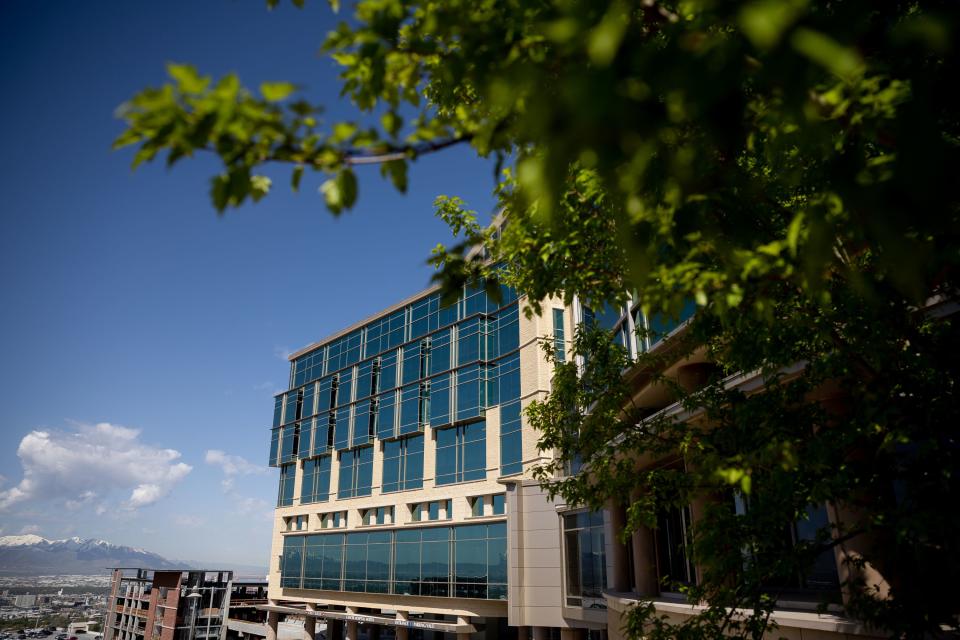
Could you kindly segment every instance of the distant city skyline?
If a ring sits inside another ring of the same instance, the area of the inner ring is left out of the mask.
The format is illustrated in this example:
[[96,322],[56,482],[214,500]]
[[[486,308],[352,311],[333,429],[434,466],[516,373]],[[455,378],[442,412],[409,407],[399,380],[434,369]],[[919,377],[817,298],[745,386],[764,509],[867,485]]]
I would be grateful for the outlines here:
[[234,69],[248,86],[271,79],[301,83],[310,98],[329,104],[328,118],[348,117],[352,108],[337,98],[336,67],[315,53],[336,19],[325,3],[309,3],[303,12],[286,5],[268,12],[265,2],[175,2],[133,5],[119,2],[47,5],[15,0],[0,5],[0,68],[10,88],[0,122],[6,143],[0,153],[0,332],[2,408],[0,415],[0,535],[36,534],[48,538],[102,538],[113,543],[144,548],[168,558],[266,565],[278,475],[266,465],[272,394],[287,388],[287,354],[427,286],[431,272],[425,261],[432,246],[450,239],[449,230],[430,214],[436,194],[459,195],[482,214],[493,212],[493,165],[457,148],[413,164],[409,194],[400,196],[371,168],[361,174],[362,194],[355,210],[335,219],[327,213],[316,190],[320,179],[304,180],[300,194],[290,194],[288,167],[272,172],[275,193],[262,202],[217,217],[208,199],[208,181],[218,167],[203,158],[168,171],[156,166],[130,172],[131,151],[110,152],[110,144],[123,127],[113,116],[116,107],[140,88],[162,82],[167,61],[194,63],[202,73],[218,75]]

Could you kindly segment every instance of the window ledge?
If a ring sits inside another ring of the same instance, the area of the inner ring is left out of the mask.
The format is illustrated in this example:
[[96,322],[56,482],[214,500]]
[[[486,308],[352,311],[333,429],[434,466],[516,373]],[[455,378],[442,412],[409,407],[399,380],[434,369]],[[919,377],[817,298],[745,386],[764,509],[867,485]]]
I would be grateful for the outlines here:
[[[868,628],[860,622],[834,613],[819,613],[811,611],[794,611],[782,609],[774,609],[770,619],[782,628],[807,629],[858,635],[880,637],[882,633]],[[706,610],[706,606],[660,597],[650,599],[658,612],[686,616],[696,615]],[[609,610],[622,614],[628,611],[631,606],[647,600],[633,593],[614,592],[606,591],[606,596]],[[751,612],[744,609],[739,611],[744,618]]]

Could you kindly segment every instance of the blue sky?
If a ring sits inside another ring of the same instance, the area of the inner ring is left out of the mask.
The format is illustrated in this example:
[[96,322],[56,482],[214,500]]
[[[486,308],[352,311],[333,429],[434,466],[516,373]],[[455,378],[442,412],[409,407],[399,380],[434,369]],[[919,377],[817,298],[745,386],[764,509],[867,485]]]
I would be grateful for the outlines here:
[[198,158],[168,170],[159,165],[130,171],[131,151],[110,152],[110,142],[123,129],[113,110],[140,88],[163,81],[166,61],[189,62],[213,76],[235,70],[249,87],[266,80],[290,80],[303,85],[309,98],[328,104],[330,120],[350,115],[350,105],[339,99],[335,65],[317,54],[324,35],[338,19],[318,0],[301,12],[286,4],[269,13],[262,0],[47,2],[8,0],[0,4],[0,74],[4,88],[0,106],[0,286],[0,536],[30,532],[49,537],[96,537],[144,547],[175,559],[266,565],[277,472],[266,467],[273,393],[285,386],[289,368],[283,355],[377,311],[427,285],[431,272],[424,261],[433,245],[450,240],[449,230],[432,216],[431,202],[437,194],[459,195],[484,214],[494,208],[492,164],[461,148],[420,159],[412,169],[410,193],[401,197],[371,168],[362,172],[359,205],[338,220],[327,214],[316,191],[321,178],[305,179],[299,194],[290,194],[286,168],[275,170],[275,192],[264,201],[217,217],[208,200],[208,181],[217,168],[213,158]]

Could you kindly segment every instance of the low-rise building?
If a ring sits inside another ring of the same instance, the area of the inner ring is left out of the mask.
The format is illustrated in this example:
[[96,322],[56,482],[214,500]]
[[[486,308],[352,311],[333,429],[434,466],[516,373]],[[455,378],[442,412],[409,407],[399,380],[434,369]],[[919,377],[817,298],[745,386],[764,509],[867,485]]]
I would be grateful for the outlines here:
[[233,572],[222,570],[155,570],[139,568],[114,568],[103,631],[105,640],[224,640],[226,633],[226,613],[229,607]]

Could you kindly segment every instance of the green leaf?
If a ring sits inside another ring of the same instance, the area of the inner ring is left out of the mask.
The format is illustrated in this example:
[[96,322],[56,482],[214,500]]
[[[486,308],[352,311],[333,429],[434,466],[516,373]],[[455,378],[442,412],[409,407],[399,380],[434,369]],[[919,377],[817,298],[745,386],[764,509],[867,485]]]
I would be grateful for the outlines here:
[[356,201],[357,193],[357,180],[352,170],[344,169],[333,178],[327,180],[321,185],[320,190],[323,195],[328,209],[335,214],[340,214],[343,210],[351,208]]
[[253,200],[257,202],[269,193],[272,182],[269,177],[261,175],[255,175],[251,177],[250,184],[250,194]]
[[198,94],[203,92],[208,86],[210,81],[210,77],[201,77],[193,65],[186,65],[167,63],[167,69],[168,75],[176,81],[181,92],[191,94]]
[[741,29],[757,48],[764,49],[769,49],[778,44],[784,32],[795,23],[798,18],[807,10],[807,0],[759,0],[748,4],[740,11],[739,22]]
[[294,169],[292,174],[291,181],[291,186],[294,192],[299,190],[300,183],[304,172],[304,165],[297,165]]
[[863,61],[858,53],[853,49],[842,45],[823,33],[805,28],[801,28],[796,30],[791,39],[791,43],[794,49],[825,68],[844,80],[851,81],[862,75],[864,68]]
[[406,160],[392,160],[381,164],[381,174],[389,177],[396,189],[402,193],[406,193],[408,185],[407,164]]
[[629,14],[626,7],[620,3],[613,3],[601,21],[589,34],[587,40],[587,52],[593,63],[599,66],[607,66],[612,62],[620,46],[629,23]]
[[390,136],[395,137],[402,126],[404,120],[395,111],[391,110],[383,114],[381,118],[381,124]]
[[345,142],[357,132],[358,128],[355,123],[347,122],[339,122],[334,125],[332,134],[329,140],[333,143]]
[[288,82],[265,82],[260,84],[260,91],[264,98],[269,102],[278,102],[284,100],[296,90],[296,85]]

